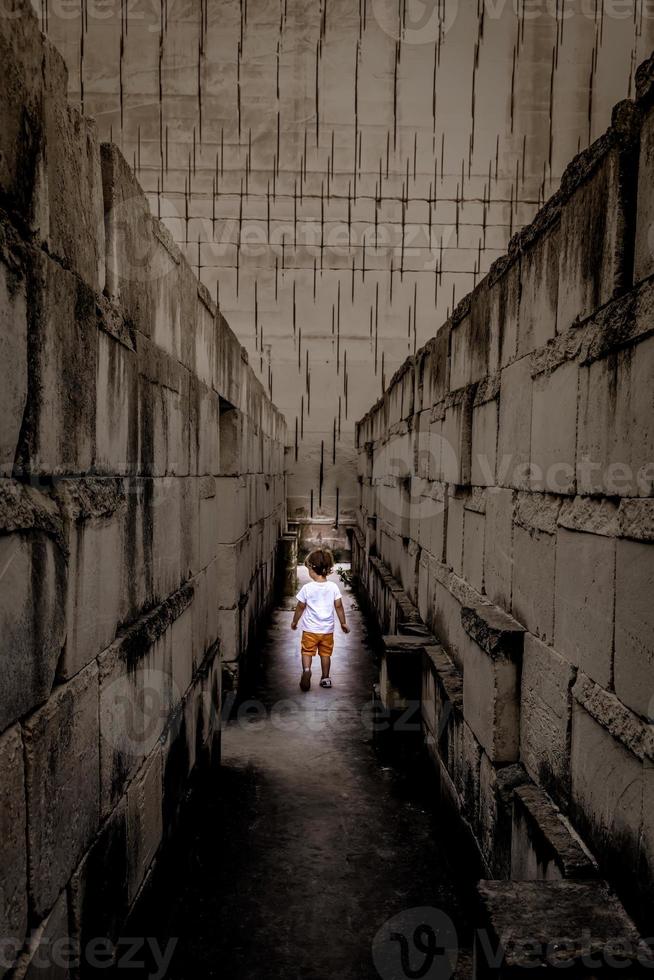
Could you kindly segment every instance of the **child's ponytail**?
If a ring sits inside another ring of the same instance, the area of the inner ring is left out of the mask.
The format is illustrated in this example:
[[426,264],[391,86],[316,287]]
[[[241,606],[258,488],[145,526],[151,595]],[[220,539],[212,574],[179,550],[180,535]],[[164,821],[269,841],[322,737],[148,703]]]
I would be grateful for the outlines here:
[[327,577],[331,572],[334,565],[333,555],[329,549],[314,549],[308,556],[306,560],[306,565],[310,568],[318,575]]

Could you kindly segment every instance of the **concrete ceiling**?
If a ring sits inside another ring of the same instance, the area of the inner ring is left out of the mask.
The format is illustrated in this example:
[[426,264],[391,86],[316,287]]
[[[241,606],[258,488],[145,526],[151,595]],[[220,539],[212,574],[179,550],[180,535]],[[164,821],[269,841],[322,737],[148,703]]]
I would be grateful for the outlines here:
[[505,249],[510,235],[531,219],[540,202],[554,190],[569,159],[608,126],[612,104],[632,93],[634,68],[654,47],[654,11],[647,0],[259,0],[124,0],[43,0],[36,4],[44,28],[68,60],[71,97],[96,118],[102,136],[118,142],[160,214],[250,353],[250,360],[287,418],[292,436],[290,507],[304,513],[314,490],[314,512],[333,513],[338,488],[342,514],[350,510],[356,491],[352,446],[353,422],[365,412],[403,359],[432,335],[451,309]]

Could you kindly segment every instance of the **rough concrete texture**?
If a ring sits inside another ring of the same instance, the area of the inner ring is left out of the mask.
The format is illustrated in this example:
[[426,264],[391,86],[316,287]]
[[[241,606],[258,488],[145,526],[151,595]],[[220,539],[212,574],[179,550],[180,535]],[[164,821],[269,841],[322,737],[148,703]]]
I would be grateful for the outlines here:
[[526,784],[515,789],[513,803],[513,823],[511,865],[511,880],[559,880],[563,878],[579,879],[597,877],[598,870],[593,858],[558,807],[536,785]]
[[[642,122],[641,162],[650,168],[653,102],[641,100],[639,108],[625,102],[616,108],[611,129],[569,165],[559,191],[512,241],[508,257],[497,264],[425,347],[408,360],[357,427],[361,497],[353,564],[385,630],[391,613],[416,587],[406,567],[417,569],[417,611],[460,674],[463,698],[440,735],[433,731],[439,720],[438,670],[423,669],[423,717],[442,785],[474,836],[483,861],[497,873],[510,874],[512,789],[523,779],[558,805],[630,910],[645,922],[651,914],[652,820],[644,802],[651,798],[649,722],[652,716],[652,666],[654,654],[651,590],[654,454],[652,280],[634,281],[632,257],[639,277],[652,273],[645,251],[652,192],[635,165]],[[409,501],[390,491],[386,447],[401,432],[417,450],[403,452],[402,480],[419,480],[420,493]],[[513,829],[521,876],[548,877],[545,857],[526,847],[524,819]],[[467,756],[469,770],[479,769],[472,807],[453,760]],[[552,834],[547,808],[531,807],[530,835]],[[470,733],[482,757],[462,748],[464,730]],[[413,375],[415,388],[413,400],[404,391]]]
[[[28,4],[12,4],[0,19],[3,124],[0,139],[0,565],[2,584],[0,595],[0,760],[3,808],[1,933],[15,939],[16,977],[33,977],[43,943],[68,936],[68,890],[72,941],[82,949],[84,937],[116,935],[169,834],[196,763],[218,762],[222,655],[230,657],[233,678],[271,603],[278,536],[285,529],[284,421],[257,379],[240,344],[164,228],[151,214],[144,195],[116,146],[99,146],[92,123],[67,103],[65,62],[43,36]],[[237,620],[237,632],[225,629],[218,612]]]
[[493,960],[492,952],[501,940],[502,954],[496,967],[499,976],[525,977],[537,972],[547,973],[571,967],[577,976],[589,975],[588,964],[615,966],[616,962],[631,975],[638,975],[639,956],[648,956],[647,945],[641,943],[637,929],[608,887],[593,881],[563,881],[540,882],[481,881],[478,887],[481,902],[480,917],[475,953],[475,978],[483,978]]
[[[0,854],[3,871],[2,906],[0,913],[0,927],[3,937],[20,937],[14,940],[18,947],[26,931],[28,910],[27,889],[27,859],[26,836],[27,817],[24,793],[24,769],[22,736],[20,728],[17,724],[6,731],[0,738]],[[3,964],[0,968],[0,975],[4,976],[8,968]]]

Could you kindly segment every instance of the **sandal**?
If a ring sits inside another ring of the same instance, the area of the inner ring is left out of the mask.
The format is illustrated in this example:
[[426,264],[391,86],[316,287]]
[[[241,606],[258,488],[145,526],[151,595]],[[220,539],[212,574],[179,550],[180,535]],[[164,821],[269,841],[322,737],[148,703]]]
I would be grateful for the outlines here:
[[300,681],[300,685],[301,690],[305,692],[310,689],[311,681],[311,669],[303,669],[302,675]]
[[320,682],[320,687],[325,688],[331,688],[332,686],[332,682],[330,678],[326,677],[327,678],[322,678]]

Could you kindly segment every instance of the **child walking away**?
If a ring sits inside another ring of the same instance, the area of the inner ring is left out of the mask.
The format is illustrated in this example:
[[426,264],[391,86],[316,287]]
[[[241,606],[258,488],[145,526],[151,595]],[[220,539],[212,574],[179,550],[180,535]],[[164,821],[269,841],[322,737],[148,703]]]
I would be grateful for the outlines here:
[[344,634],[349,632],[340,590],[336,584],[326,579],[333,569],[333,556],[328,549],[316,549],[309,554],[306,563],[311,581],[305,584],[297,595],[297,604],[291,625],[295,631],[300,623],[303,629],[301,646],[302,672],[300,687],[304,692],[310,690],[312,657],[317,653],[320,657],[322,672],[320,687],[331,688],[330,669],[334,640],[335,616],[337,616]]

